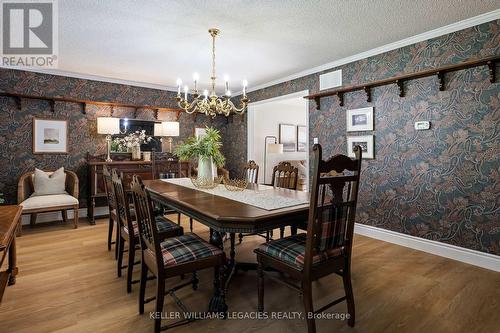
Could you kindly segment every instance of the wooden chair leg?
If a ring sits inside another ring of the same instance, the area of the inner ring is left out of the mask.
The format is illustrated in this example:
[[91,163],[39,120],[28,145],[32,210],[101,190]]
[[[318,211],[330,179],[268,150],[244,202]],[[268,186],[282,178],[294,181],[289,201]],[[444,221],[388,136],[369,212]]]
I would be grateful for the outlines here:
[[238,237],[240,245],[242,243],[243,237],[244,237],[242,233],[239,233]]
[[132,279],[133,269],[135,257],[135,241],[133,240],[133,236],[130,236],[130,238],[128,244],[128,256],[127,277],[127,293],[131,293],[132,291]]
[[111,249],[112,241],[113,230],[114,226],[114,222],[110,214],[108,223],[108,251],[112,250]]
[[37,217],[37,213],[31,213],[30,216],[30,225],[33,226],[35,225]]
[[190,232],[193,232],[193,220],[194,219],[190,218]]
[[312,283],[309,281],[302,283],[303,299],[303,300],[305,311],[306,320],[308,329],[308,333],[315,333],[316,331],[315,325],[315,321],[313,318],[309,317],[309,314],[313,314],[314,312],[312,298]]
[[258,266],[257,270],[258,278],[258,311],[263,313],[264,309],[264,276],[262,264],[259,260],[258,262]]
[[67,223],[68,218],[67,214],[67,210],[61,210],[62,218],[63,222],[66,223]]
[[74,229],[77,229],[78,228],[78,224],[79,214],[78,206],[77,205],[74,209]]
[[143,256],[142,255],[141,268],[140,286],[139,297],[139,313],[142,314],[144,313],[145,295],[146,286],[148,269]]
[[116,231],[115,242],[115,260],[119,259],[118,258],[119,246],[120,230],[120,226],[117,221]]
[[195,292],[198,288],[198,285],[199,281],[196,270],[194,273],[193,271],[192,278],[192,288]]
[[285,229],[286,228],[282,227],[280,229],[280,238],[284,238]]
[[118,247],[117,253],[118,257],[117,258],[117,276],[120,277],[121,277],[122,270],[122,266],[124,247],[124,241],[125,241],[121,235],[119,233],[117,240],[117,249]]
[[177,222],[179,226],[181,223],[181,213],[178,213],[178,220],[177,218],[178,222]]
[[354,327],[355,321],[355,306],[352,286],[351,279],[350,269],[346,269],[343,273],[343,281],[346,297],[347,306],[349,315],[348,324],[350,327]]
[[154,324],[155,324],[154,331],[156,333],[160,333],[161,329],[161,319],[163,307],[164,299],[165,284],[165,280],[163,278],[157,277],[156,299],[155,315]]

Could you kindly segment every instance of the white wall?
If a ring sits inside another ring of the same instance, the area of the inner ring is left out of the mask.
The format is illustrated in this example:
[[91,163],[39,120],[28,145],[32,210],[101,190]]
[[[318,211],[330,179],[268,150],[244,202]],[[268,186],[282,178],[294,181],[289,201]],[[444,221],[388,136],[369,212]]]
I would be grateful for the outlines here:
[[[307,101],[303,98],[308,92],[300,92],[298,93],[249,104],[248,111],[248,160],[255,160],[259,167],[259,183],[264,182],[264,150],[265,144],[263,139],[267,136],[274,136],[279,139],[279,124],[285,124],[300,125],[308,127],[308,108]],[[308,160],[308,151],[304,152],[285,152],[282,154],[268,154],[267,161],[265,183],[270,183],[272,170],[275,165],[284,160]],[[272,143],[274,139],[268,139],[268,143]],[[308,164],[306,166],[308,171]]]

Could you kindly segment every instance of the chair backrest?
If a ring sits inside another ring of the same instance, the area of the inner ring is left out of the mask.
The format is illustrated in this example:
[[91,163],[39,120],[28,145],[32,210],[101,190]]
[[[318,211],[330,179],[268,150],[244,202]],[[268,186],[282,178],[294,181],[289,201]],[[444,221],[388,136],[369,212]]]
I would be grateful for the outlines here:
[[247,179],[249,183],[252,183],[257,184],[258,180],[258,178],[259,166],[252,160],[251,160],[247,162],[249,163],[244,164],[243,169],[243,176]]
[[[34,187],[33,180],[34,171],[30,171],[25,173],[20,176],[18,183],[18,203],[20,203],[28,198],[32,195],[34,191]],[[79,180],[77,175],[75,172],[65,169],[66,179],[65,184],[65,188],[66,192],[72,196],[78,199],[79,197]],[[43,170],[46,172],[50,172],[55,170]]]
[[111,173],[112,175],[112,181],[115,194],[116,202],[117,217],[120,225],[128,228],[130,237],[134,237],[133,234],[133,225],[130,212],[130,206],[127,193],[124,186],[123,181],[123,177],[119,175],[114,168]]
[[105,190],[108,202],[109,210],[116,209],[116,197],[112,180],[111,170],[110,172],[109,168],[105,165],[104,164],[102,174],[103,172],[103,177]]
[[272,179],[272,186],[276,187],[289,189],[296,190],[298,183],[298,168],[293,166],[288,162],[281,162],[273,168]]
[[341,249],[350,261],[358,191],[362,154],[360,146],[354,146],[355,160],[343,155],[335,155],[326,161],[322,161],[322,147],[318,144],[313,146],[314,161],[313,178],[310,203],[305,256],[305,269],[309,269],[312,264],[312,255],[333,249]]
[[140,177],[134,174],[131,184],[130,184],[135,208],[141,246],[143,251],[148,250],[155,256],[157,269],[161,269],[163,266],[162,262],[163,258],[161,253],[160,242],[157,229],[152,201]]

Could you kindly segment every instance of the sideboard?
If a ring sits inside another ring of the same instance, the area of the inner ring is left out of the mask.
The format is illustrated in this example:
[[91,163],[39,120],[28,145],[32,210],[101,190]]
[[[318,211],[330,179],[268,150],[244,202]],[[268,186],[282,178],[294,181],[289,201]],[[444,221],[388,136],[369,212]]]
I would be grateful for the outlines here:
[[123,159],[123,155],[118,159],[111,162],[106,162],[102,156],[97,156],[87,155],[88,177],[88,212],[87,214],[90,224],[95,224],[96,215],[95,214],[95,208],[101,206],[107,206],[103,175],[103,166],[105,165],[111,169],[115,169],[123,175],[126,187],[131,182],[133,175],[138,175],[144,180],[163,178],[167,178],[188,177],[190,170],[190,166],[188,162],[181,162],[172,158],[158,160],[154,158],[150,161]]

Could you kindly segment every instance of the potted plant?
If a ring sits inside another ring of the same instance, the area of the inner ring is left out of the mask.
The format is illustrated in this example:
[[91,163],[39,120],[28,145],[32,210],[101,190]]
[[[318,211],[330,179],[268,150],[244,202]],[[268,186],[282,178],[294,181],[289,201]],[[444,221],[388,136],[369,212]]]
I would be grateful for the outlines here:
[[0,193],[0,205],[5,203],[5,201],[3,197],[4,194],[2,193]]
[[204,180],[213,179],[214,172],[213,167],[214,164],[219,167],[223,166],[225,162],[225,158],[222,154],[220,150],[222,146],[220,132],[213,128],[207,126],[205,135],[198,137],[191,137],[183,144],[178,146],[175,151],[175,155],[182,161],[188,161],[194,158],[198,158],[198,180]]

